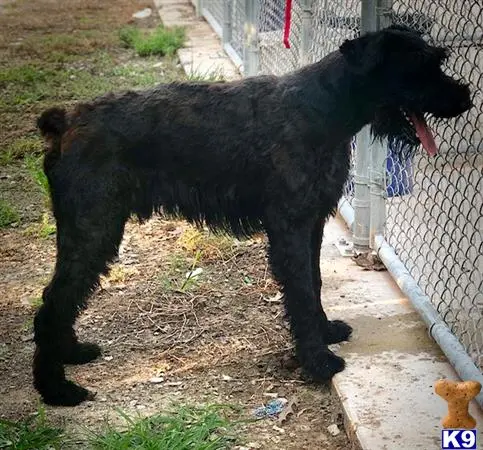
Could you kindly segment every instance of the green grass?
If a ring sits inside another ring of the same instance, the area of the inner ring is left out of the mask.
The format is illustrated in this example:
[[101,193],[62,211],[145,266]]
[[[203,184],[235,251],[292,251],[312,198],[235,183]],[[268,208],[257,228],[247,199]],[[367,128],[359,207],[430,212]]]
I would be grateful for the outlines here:
[[46,418],[44,410],[41,408],[37,413],[22,421],[14,422],[0,419],[0,449],[17,450],[53,450],[60,449],[64,440],[65,443],[65,437],[62,429],[49,424]]
[[31,65],[27,64],[25,65],[15,66],[3,68],[0,72],[0,86],[5,85],[12,83],[26,85],[30,85],[39,82],[45,81],[47,75],[47,71],[39,69]]
[[10,205],[5,201],[0,199],[0,228],[4,228],[11,224],[19,221],[20,217],[18,213],[15,208]]
[[0,70],[0,93],[2,97],[0,106],[7,108],[13,105],[22,106],[40,101],[48,94],[48,90],[45,88],[48,80],[57,78],[57,74],[55,71],[39,67],[29,64],[24,64],[17,66],[7,67]]
[[123,45],[128,48],[133,48],[139,56],[150,56],[154,55],[163,56],[173,56],[179,48],[183,46],[186,39],[185,30],[180,27],[167,28],[161,25],[151,32],[144,32],[134,27],[126,27],[121,29],[119,33],[119,37]]
[[34,297],[29,300],[30,305],[35,308],[39,308],[43,303],[43,299],[41,295],[40,296]]
[[[29,106],[39,111],[53,104],[62,104],[90,99],[111,91],[118,91],[124,89],[141,88],[154,85],[162,80],[169,81],[179,78],[179,72],[171,69],[161,75],[156,68],[131,63],[120,65],[101,52],[95,56],[95,68],[91,70],[81,70],[66,65],[55,70],[49,70],[36,65],[29,64],[16,67],[13,69],[0,69],[0,89],[0,109],[15,116]],[[159,60],[153,59],[153,64]]]
[[0,420],[0,450],[55,450],[65,448],[82,448],[88,450],[219,450],[232,448],[238,442],[238,426],[241,420],[234,420],[233,416],[239,414],[239,410],[233,406],[223,405],[210,405],[201,407],[185,406],[176,406],[170,411],[143,418],[130,416],[122,411],[118,411],[125,424],[121,427],[106,423],[99,431],[87,430],[82,433],[78,431],[67,434],[62,427],[53,426],[48,420],[44,409],[40,408],[37,413],[25,419],[17,421]]
[[33,136],[27,136],[21,137],[17,139],[9,144],[1,151],[0,156],[0,165],[4,165],[9,164],[16,160],[21,159],[28,155],[39,154],[42,150],[43,145],[40,136],[31,135]]
[[220,450],[232,447],[236,440],[236,423],[231,421],[227,417],[228,407],[215,405],[204,407],[192,407],[182,406],[166,414],[160,414],[142,419],[134,419],[120,412],[126,424],[126,430],[120,431],[109,424],[103,432],[90,437],[90,446],[96,450],[125,450],[129,449],[146,450]]
[[32,179],[40,190],[44,198],[45,203],[48,205],[50,201],[50,192],[49,185],[47,177],[44,172],[43,167],[43,157],[41,156],[39,157],[31,155],[27,155],[24,159],[25,165]]

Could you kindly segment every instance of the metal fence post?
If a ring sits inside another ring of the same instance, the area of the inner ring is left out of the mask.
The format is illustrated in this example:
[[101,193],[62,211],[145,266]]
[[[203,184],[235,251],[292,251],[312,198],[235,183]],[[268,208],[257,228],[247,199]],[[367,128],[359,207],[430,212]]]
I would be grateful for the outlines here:
[[309,63],[309,58],[311,43],[313,29],[312,16],[312,8],[313,0],[302,0],[302,17],[301,40],[301,44],[299,57],[300,59],[300,65],[303,66]]
[[[383,236],[385,231],[386,213],[386,167],[388,143],[386,139],[382,141],[374,141],[370,146],[369,191],[370,201],[370,239],[369,244],[372,249],[376,249],[376,236]],[[387,27],[391,21],[391,14],[392,0],[376,0],[369,3],[371,3],[366,22],[370,30],[373,31]]]
[[260,3],[259,0],[245,0],[245,22],[244,33],[245,37],[244,42],[244,76],[253,76],[258,74],[259,70],[258,30],[258,23],[260,7]]
[[369,247],[370,206],[369,193],[369,152],[370,130],[367,125],[356,135],[356,148],[354,170],[354,198],[352,203],[354,210],[354,221],[352,227],[354,248],[358,251],[366,251]]
[[202,6],[203,8],[202,1],[204,0],[193,0],[193,2],[195,9],[195,14],[197,18],[201,18],[202,16]]
[[392,7],[393,0],[378,0],[377,11],[377,23],[378,29],[381,29],[390,26],[392,21],[391,17]]
[[224,0],[224,7],[223,11],[224,15],[223,20],[222,36],[222,40],[223,44],[231,43],[232,37],[232,26],[233,0]]
[[[368,251],[370,243],[371,210],[370,191],[369,183],[370,185],[371,138],[369,125],[360,131],[356,137],[357,148],[355,157],[354,178],[354,194],[353,205],[354,211],[353,238],[354,248],[358,251]],[[361,7],[361,34],[376,30],[377,26],[376,4],[376,0],[362,0]]]
[[381,141],[374,141],[370,147],[370,192],[370,244],[371,250],[376,248],[375,240],[377,236],[383,236],[385,231],[386,211],[386,201],[385,166],[387,155],[387,140]]

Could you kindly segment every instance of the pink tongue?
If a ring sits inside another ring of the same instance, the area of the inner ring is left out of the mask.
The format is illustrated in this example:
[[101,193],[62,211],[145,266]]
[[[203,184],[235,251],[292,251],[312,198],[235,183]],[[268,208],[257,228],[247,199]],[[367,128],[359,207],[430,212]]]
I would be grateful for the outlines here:
[[417,118],[414,114],[410,114],[410,118],[415,128],[417,135],[423,146],[426,150],[430,156],[434,156],[438,151],[434,138],[431,131],[428,126],[425,120]]

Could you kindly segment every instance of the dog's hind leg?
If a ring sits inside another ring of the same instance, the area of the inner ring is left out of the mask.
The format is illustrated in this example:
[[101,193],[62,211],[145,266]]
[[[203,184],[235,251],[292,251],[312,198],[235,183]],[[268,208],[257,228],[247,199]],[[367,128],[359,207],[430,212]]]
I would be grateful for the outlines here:
[[282,285],[286,310],[290,320],[291,330],[295,343],[297,356],[305,372],[315,381],[323,381],[331,379],[334,374],[343,370],[345,365],[343,360],[328,349],[325,338],[328,333],[328,322],[320,301],[320,269],[315,270],[314,238],[315,223],[317,219],[303,220],[296,220],[286,217],[282,214],[272,214],[272,217],[266,219],[265,226],[269,239],[269,256],[273,273],[278,282]]
[[[325,219],[323,220],[316,220],[312,232],[311,243],[312,259],[312,274],[315,294],[316,298],[321,299],[321,291],[322,283],[320,267],[320,254],[323,236],[324,225]],[[347,340],[348,340],[352,332],[352,327],[344,322],[339,320],[328,321],[322,306],[320,314],[323,316],[323,320],[327,321],[327,331],[325,337],[325,342],[328,344],[332,344]]]
[[107,263],[116,256],[123,233],[127,214],[120,212],[120,206],[102,195],[89,196],[93,192],[100,194],[91,184],[89,191],[85,190],[74,198],[57,200],[55,207],[57,222],[57,261],[53,278],[43,292],[43,304],[36,315],[34,323],[36,350],[33,365],[34,385],[42,396],[45,403],[53,405],[76,405],[93,395],[85,389],[66,379],[63,364],[68,363],[78,364],[87,362],[99,356],[100,350],[98,345],[78,342],[73,329],[73,325],[80,311],[86,307],[86,301],[89,295],[98,284],[100,273],[107,273]]

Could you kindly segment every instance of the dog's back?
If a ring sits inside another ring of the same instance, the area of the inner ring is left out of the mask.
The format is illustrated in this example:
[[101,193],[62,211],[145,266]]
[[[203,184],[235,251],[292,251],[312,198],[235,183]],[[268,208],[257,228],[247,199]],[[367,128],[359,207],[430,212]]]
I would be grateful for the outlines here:
[[[232,83],[178,83],[162,85],[148,90],[107,95],[77,106],[70,112],[57,108],[45,111],[38,120],[38,125],[48,144],[44,167],[55,196],[56,185],[72,184],[86,182],[86,171],[102,174],[107,184],[120,184],[117,192],[126,192],[124,200],[131,212],[144,220],[157,211],[182,216],[197,224],[205,223],[214,228],[223,228],[241,237],[261,230],[260,219],[264,192],[271,165],[270,154],[278,139],[283,139],[282,129],[270,138],[266,132],[272,121],[272,128],[285,126],[279,115],[274,122],[271,117],[271,103],[279,102],[277,79],[269,76],[258,79]],[[116,174],[114,181],[109,174]]]

